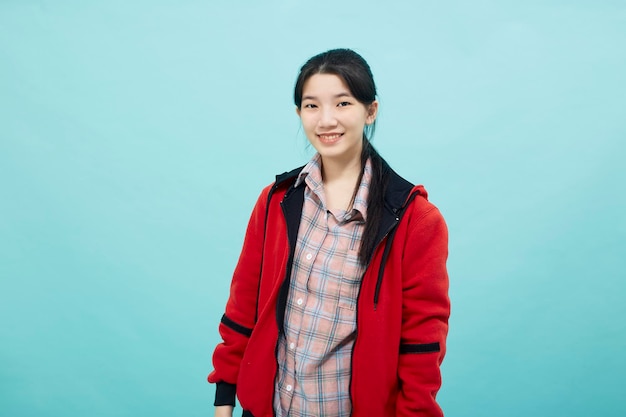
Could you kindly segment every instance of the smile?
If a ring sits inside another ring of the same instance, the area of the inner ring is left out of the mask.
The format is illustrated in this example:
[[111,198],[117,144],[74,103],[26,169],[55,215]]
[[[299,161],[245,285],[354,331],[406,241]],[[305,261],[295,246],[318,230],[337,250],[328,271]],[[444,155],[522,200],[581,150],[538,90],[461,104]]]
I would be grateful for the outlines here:
[[333,143],[337,141],[342,135],[343,137],[343,133],[334,133],[330,134],[319,134],[317,135],[321,142],[328,143]]

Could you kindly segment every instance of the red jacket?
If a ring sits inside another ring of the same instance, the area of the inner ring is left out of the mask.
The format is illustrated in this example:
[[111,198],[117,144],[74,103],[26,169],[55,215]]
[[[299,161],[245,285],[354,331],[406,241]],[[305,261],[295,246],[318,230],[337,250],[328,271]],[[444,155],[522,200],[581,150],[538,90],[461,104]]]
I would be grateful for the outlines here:
[[[352,353],[351,396],[353,417],[444,416],[434,397],[441,385],[440,366],[444,356],[449,314],[448,281],[446,266],[447,252],[447,227],[438,209],[428,201],[424,187],[414,186],[392,171],[385,198],[385,210],[378,236],[378,245],[363,277],[357,303],[357,334]],[[214,370],[208,377],[209,382],[217,383],[215,405],[234,404],[235,392],[246,415],[257,417],[273,417],[273,399],[277,369],[276,351],[279,334],[282,330],[293,256],[303,202],[304,184],[294,189],[293,183],[301,168],[277,177],[276,182],[264,189],[256,204],[249,222],[242,251],[233,276],[230,294],[219,328],[223,342],[216,347],[213,357]]]

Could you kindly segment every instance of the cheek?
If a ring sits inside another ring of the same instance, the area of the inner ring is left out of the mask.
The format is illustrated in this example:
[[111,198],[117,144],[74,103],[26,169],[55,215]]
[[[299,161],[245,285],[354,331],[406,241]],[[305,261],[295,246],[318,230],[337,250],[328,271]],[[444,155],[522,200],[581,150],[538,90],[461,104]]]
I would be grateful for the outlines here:
[[301,117],[301,123],[304,129],[306,130],[310,130],[315,128],[316,124],[314,118],[310,117]]

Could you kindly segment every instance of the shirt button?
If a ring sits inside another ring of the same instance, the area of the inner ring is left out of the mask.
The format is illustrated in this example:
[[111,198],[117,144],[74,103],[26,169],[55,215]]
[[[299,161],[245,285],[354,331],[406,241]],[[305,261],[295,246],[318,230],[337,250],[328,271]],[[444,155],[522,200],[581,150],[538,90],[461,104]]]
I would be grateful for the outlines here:
[[313,259],[312,258],[312,254],[310,253],[306,255],[306,259],[309,260]]
[[287,385],[286,388],[287,391],[290,392],[292,391],[292,387],[291,385]]
[[297,300],[297,304],[299,305],[302,305],[303,304],[303,300],[304,299],[300,298]]
[[293,343],[290,343],[289,347],[290,349],[294,349],[295,347],[295,343],[291,342]]

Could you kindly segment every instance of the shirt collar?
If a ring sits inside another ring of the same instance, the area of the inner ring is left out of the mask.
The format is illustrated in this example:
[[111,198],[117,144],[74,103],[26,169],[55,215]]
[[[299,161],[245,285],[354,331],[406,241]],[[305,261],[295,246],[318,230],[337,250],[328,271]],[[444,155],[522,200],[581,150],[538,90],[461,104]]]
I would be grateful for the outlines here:
[[314,157],[307,163],[301,171],[296,180],[294,186],[297,187],[305,182],[308,187],[313,191],[317,193],[321,190],[323,191],[323,184],[321,172],[321,157],[319,153],[316,153]]
[[353,209],[359,212],[364,220],[366,220],[367,214],[367,200],[369,193],[369,188],[371,183],[372,173],[371,162],[369,158],[366,162],[364,172],[362,177],[361,182],[357,191],[353,205]]
[[[297,187],[304,182],[311,190],[319,196],[324,194],[322,177],[321,172],[321,156],[317,152],[314,157],[307,163],[301,171],[296,180],[294,186]],[[352,208],[351,218],[357,217],[357,211],[365,222],[367,214],[367,201],[372,174],[371,162],[369,158],[366,163],[362,179],[356,194]]]

